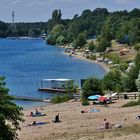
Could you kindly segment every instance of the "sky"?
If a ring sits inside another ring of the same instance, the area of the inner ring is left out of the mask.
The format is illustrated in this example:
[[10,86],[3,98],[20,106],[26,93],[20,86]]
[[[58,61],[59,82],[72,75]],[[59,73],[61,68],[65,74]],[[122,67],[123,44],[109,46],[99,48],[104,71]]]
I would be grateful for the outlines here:
[[130,11],[135,8],[140,8],[140,0],[0,0],[0,20],[4,21],[5,22],[11,22],[12,20],[12,11],[15,11],[15,22],[33,22],[48,21],[49,18],[50,20],[52,13],[52,11],[56,9],[61,9],[62,13],[62,18],[64,19],[71,18],[76,14],[81,14],[83,10],[88,9],[89,9],[92,11],[97,8],[107,8],[109,12],[115,11],[126,10]]

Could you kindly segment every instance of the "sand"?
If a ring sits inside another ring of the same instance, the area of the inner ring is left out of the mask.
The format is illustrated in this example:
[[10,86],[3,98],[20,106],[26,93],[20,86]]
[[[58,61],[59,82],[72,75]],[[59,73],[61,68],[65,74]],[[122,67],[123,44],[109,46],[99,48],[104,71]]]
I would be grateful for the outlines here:
[[[112,124],[120,123],[123,127],[130,126],[133,124],[139,124],[140,126],[140,120],[135,119],[135,118],[139,113],[140,115],[140,107],[120,108],[121,105],[128,101],[129,100],[116,100],[115,103],[111,104],[106,107],[99,105],[92,105],[92,101],[90,106],[82,106],[80,101],[72,102],[68,102],[59,104],[51,105],[44,107],[43,106],[43,110],[38,107],[38,111],[39,110],[43,113],[47,113],[47,116],[39,117],[26,117],[26,115],[30,114],[31,111],[35,111],[35,109],[23,111],[25,115],[24,117],[25,121],[25,122],[21,124],[21,130],[22,131],[18,132],[20,140],[92,140],[96,139],[96,140],[100,139],[107,140],[111,139],[114,140],[128,140],[126,139],[136,140],[140,139],[140,133],[134,134],[132,133],[120,135],[113,135],[113,132],[111,131],[106,132],[97,130],[96,129],[102,125],[104,118],[108,118],[106,119]],[[44,125],[36,126],[34,126],[24,127],[28,124],[33,122],[34,120],[38,122],[41,121],[48,121],[49,123]],[[81,110],[88,110],[91,108],[95,108],[101,110],[100,112],[88,113],[81,113]],[[57,113],[60,113],[60,117],[61,123],[53,123],[52,121]]]
[[72,58],[74,57],[79,59],[82,60],[93,63],[97,64],[103,68],[106,72],[109,72],[110,70],[109,66],[102,62],[97,61],[95,60],[91,60],[86,58],[81,55],[77,55],[68,53],[63,53],[67,55],[71,55],[71,59]]

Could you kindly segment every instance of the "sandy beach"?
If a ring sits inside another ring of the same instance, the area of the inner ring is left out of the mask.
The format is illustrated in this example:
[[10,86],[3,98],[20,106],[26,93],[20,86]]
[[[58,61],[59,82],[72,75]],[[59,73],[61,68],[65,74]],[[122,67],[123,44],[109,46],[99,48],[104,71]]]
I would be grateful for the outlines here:
[[94,60],[87,59],[84,57],[80,55],[76,55],[72,54],[72,57],[76,57],[76,58],[90,62],[95,63],[99,65],[107,72],[111,71],[110,70],[110,69],[105,63]]
[[[80,101],[70,102],[71,101],[64,103],[51,105],[44,107],[43,106],[43,110],[39,108],[37,109],[40,111],[47,114],[46,116],[38,117],[27,117],[27,115],[29,115],[31,111],[35,111],[35,109],[23,111],[25,116],[24,115],[25,122],[21,124],[21,130],[22,131],[18,132],[20,140],[92,140],[96,139],[101,140],[99,139],[107,140],[111,139],[112,140],[127,140],[125,139],[138,140],[140,137],[140,132],[123,131],[123,128],[128,127],[130,127],[136,124],[140,127],[140,120],[136,120],[136,116],[140,114],[140,110],[139,106],[135,107],[125,108],[121,108],[122,104],[123,104],[129,101],[130,100],[115,100],[115,103],[110,104],[106,107],[101,105],[93,105],[92,103],[88,106],[82,106]],[[122,128],[113,129],[109,130],[101,130],[103,131],[95,130],[99,127],[102,126],[104,118],[108,118],[106,119],[112,124],[116,124],[118,123],[122,125]],[[49,123],[47,124],[36,126],[27,126],[27,124],[34,122],[32,121],[41,122],[46,121]],[[81,109],[86,111],[90,109],[95,108],[100,110],[100,112],[85,113],[81,113]],[[57,123],[53,123],[52,121],[57,113],[60,113],[60,120],[63,122]]]
[[[63,53],[67,55],[68,55],[72,58],[73,57],[75,57],[81,60],[87,61],[93,63],[95,63],[99,65],[107,72],[111,71],[110,70],[110,69],[105,63],[94,60],[91,60],[86,58],[81,55],[77,55],[69,53]],[[61,48],[67,48],[62,46],[61,46]],[[60,46],[59,45],[59,47],[60,47]]]

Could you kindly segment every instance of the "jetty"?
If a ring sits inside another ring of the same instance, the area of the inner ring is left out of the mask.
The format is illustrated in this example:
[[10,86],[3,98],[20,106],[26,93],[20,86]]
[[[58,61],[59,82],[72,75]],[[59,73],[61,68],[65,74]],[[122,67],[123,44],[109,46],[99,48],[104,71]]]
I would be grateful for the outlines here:
[[35,101],[42,102],[46,102],[50,103],[52,101],[49,99],[44,99],[31,97],[23,96],[15,96],[14,94],[13,98],[16,100],[30,101]]
[[39,89],[37,90],[40,91],[45,92],[60,93],[66,93],[67,92],[64,87],[66,86],[67,82],[71,81],[75,81],[71,79],[42,79],[40,84],[41,84]]

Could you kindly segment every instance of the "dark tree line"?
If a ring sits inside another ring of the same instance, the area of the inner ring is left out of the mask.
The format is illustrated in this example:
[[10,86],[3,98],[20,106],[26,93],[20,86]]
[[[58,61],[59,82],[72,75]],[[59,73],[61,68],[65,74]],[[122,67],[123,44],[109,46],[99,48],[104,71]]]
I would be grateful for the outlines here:
[[[30,36],[37,37],[43,34],[44,33],[48,35],[47,42],[50,44],[59,44],[72,43],[73,41],[74,47],[81,45],[81,46],[85,44],[86,42],[85,40],[88,38],[98,37],[100,43],[99,46],[99,51],[104,51],[106,48],[106,46],[110,46],[110,42],[112,39],[116,39],[117,41],[121,43],[125,43],[129,44],[130,43],[135,44],[140,41],[140,9],[133,9],[133,10],[129,12],[125,10],[123,11],[118,11],[110,13],[107,9],[103,8],[98,8],[92,11],[88,9],[83,11],[81,15],[75,14],[72,19],[62,19],[61,17],[62,15],[61,10],[54,10],[52,13],[52,17],[47,22],[25,23],[16,23],[15,27],[14,25],[8,23],[0,22],[0,37],[15,36]],[[84,39],[83,43],[79,42],[81,41],[81,36],[83,40]],[[105,44],[104,46],[103,48],[103,44]]]

